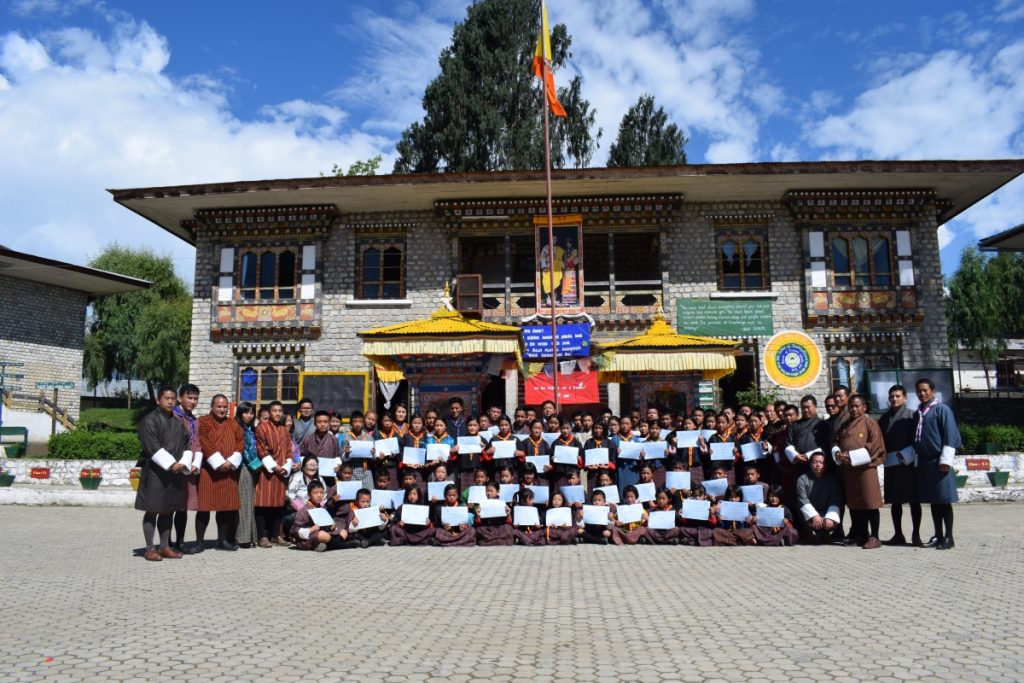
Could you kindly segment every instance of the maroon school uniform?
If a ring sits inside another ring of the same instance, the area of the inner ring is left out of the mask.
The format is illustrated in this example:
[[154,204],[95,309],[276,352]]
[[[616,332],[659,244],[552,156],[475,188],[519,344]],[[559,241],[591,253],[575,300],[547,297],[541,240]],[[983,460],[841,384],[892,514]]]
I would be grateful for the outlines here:
[[514,527],[512,531],[513,537],[520,545],[531,546],[539,546],[546,545],[546,535],[544,527],[539,526],[537,527]]
[[[313,550],[320,542],[314,538],[309,538],[303,539],[300,535],[300,530],[310,528],[314,525],[309,512],[311,508],[308,500],[305,505],[296,512],[293,524],[290,530],[290,535],[296,548],[300,550]],[[327,531],[332,537],[338,535],[338,530],[343,528],[344,518],[334,517],[335,530],[321,529],[321,531]]]
[[435,528],[435,539],[440,546],[449,547],[468,547],[476,545],[476,539],[474,526],[468,525],[461,529],[453,527],[450,531],[445,529],[441,521],[441,507],[445,505],[443,502],[435,506],[432,506],[431,515],[431,520]]
[[571,515],[573,523],[567,527],[545,527],[546,545],[569,545],[574,543],[578,536],[580,516],[579,511],[573,510]]
[[[677,513],[675,519],[676,527],[669,529],[655,529],[647,528],[647,537],[650,543],[660,545],[671,544],[680,540],[682,536],[682,532],[679,526],[681,519]],[[670,505],[664,508],[653,507],[652,510],[667,511],[674,511],[673,507]]]
[[551,449],[552,455],[556,447],[561,446],[577,449],[577,465],[557,464],[552,461],[551,483],[552,487],[552,491],[559,491],[563,486],[567,486],[571,476],[574,472],[578,475],[583,465],[584,458],[583,449],[579,442],[575,437],[571,437],[567,440],[560,437],[553,442]]
[[599,440],[595,438],[589,438],[584,446],[584,451],[593,449],[604,448],[608,449],[608,455],[609,463],[607,467],[600,467],[593,471],[588,471],[587,476],[587,486],[586,491],[589,496],[595,486],[598,478],[602,473],[608,473],[612,480],[613,484],[617,484],[617,448],[613,440],[606,437]]
[[[389,490],[399,490],[398,464],[401,459],[400,453],[393,454],[385,458],[373,460],[372,470],[375,476],[380,470],[385,469],[389,472]],[[374,435],[374,440],[380,440],[390,438],[396,438],[399,442],[399,452],[401,449],[401,444],[402,440],[397,430],[393,426],[390,431],[386,433],[378,429]]]
[[614,525],[612,528],[611,542],[616,545],[635,545],[647,537],[648,530],[640,523],[632,523],[625,526]]
[[494,546],[513,545],[513,531],[510,516],[487,518],[481,518],[478,513],[474,520],[477,544],[481,546]]
[[717,433],[707,440],[709,447],[708,460],[704,474],[704,478],[709,479],[713,478],[713,471],[718,467],[723,467],[726,469],[728,484],[730,486],[734,485],[737,481],[734,469],[736,464],[735,456],[732,461],[722,460],[710,460],[710,445],[717,443],[729,443],[735,445],[735,441],[729,433],[724,438]]
[[402,507],[400,506],[396,512],[393,523],[390,528],[390,546],[411,545],[423,545],[435,538],[435,527],[428,521],[427,526],[406,524],[400,525]]
[[[481,453],[467,454],[469,453],[462,453],[461,449],[457,456],[460,490],[460,492],[475,485],[474,476],[475,469],[483,464]],[[482,449],[486,449],[487,445],[486,440],[482,437],[477,435],[480,441]]]
[[684,544],[706,547],[714,546],[714,526],[717,522],[715,515],[711,513],[708,520],[694,520],[682,518],[679,528],[680,532],[680,536]]
[[793,523],[792,516],[788,508],[784,508],[785,524],[781,527],[766,527],[755,525],[753,529],[754,537],[759,545],[773,546],[794,545],[798,542],[799,534]]

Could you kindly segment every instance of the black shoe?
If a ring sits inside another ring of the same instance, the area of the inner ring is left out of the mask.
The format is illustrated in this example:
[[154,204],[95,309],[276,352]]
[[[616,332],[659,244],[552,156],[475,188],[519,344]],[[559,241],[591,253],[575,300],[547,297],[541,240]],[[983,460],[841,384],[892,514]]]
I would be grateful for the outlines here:
[[358,544],[359,542],[359,547],[364,549],[369,547],[369,543],[368,539],[362,538],[363,539],[359,539]]
[[944,540],[934,536],[929,539],[929,541],[923,544],[919,547],[928,548],[935,548],[940,545]]
[[956,544],[952,538],[948,538],[935,545],[935,549],[943,550],[954,549]]
[[906,545],[906,537],[902,534],[895,534],[891,539],[882,542],[883,545],[890,546],[902,546]]
[[236,551],[240,548],[238,545],[232,542],[228,541],[220,541],[216,546],[216,550],[231,551]]
[[169,546],[172,549],[178,552],[184,553],[181,542],[176,542],[174,543],[170,543]]
[[199,542],[196,542],[192,544],[183,548],[180,552],[186,555],[190,555],[199,554],[203,552],[203,544]]

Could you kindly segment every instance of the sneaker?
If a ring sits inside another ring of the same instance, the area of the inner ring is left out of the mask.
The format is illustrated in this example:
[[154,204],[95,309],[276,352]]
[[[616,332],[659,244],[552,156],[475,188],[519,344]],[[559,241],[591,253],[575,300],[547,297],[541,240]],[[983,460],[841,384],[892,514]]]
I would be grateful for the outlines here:
[[324,552],[327,548],[327,544],[321,542],[316,546],[315,551],[318,552]]

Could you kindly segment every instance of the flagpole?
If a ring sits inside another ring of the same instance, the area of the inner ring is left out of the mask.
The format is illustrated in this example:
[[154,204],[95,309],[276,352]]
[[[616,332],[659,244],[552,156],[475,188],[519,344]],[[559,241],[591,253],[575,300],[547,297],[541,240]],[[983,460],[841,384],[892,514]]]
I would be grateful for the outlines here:
[[[555,245],[553,231],[552,185],[551,176],[549,130],[549,116],[546,89],[548,65],[546,55],[542,55],[541,102],[543,115],[545,165],[546,197],[549,259],[549,290],[551,318],[553,376],[553,385],[554,401],[556,413],[560,414],[559,384],[558,377],[559,372],[557,342],[557,328],[556,319],[554,262],[555,256]],[[542,1],[541,6],[541,31],[544,32],[544,5]]]

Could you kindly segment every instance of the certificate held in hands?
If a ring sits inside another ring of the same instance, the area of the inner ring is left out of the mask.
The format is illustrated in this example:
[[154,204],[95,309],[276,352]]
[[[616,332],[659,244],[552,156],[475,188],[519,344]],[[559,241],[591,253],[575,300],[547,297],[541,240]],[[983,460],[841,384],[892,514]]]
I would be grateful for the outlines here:
[[554,463],[575,466],[578,464],[578,448],[570,446],[564,446],[560,445],[555,447],[553,461]]
[[542,455],[540,456],[527,456],[524,460],[528,463],[533,464],[539,474],[544,474],[544,468],[550,465],[550,456],[546,455]]
[[428,491],[428,500],[432,502],[435,501],[440,501],[444,500],[444,492],[446,487],[453,482],[445,481],[433,481],[427,483]]
[[535,527],[540,525],[539,513],[536,507],[532,506],[515,506],[513,509],[513,518],[515,526],[524,527]]
[[723,501],[719,503],[719,510],[721,518],[726,521],[743,522],[750,514],[748,504],[743,502],[727,501]]
[[618,456],[620,460],[624,459],[639,460],[642,448],[642,444],[637,442],[629,441],[624,441],[619,445]]
[[639,502],[635,504],[619,505],[616,510],[616,513],[618,521],[625,524],[638,523],[642,521],[643,507]]
[[720,479],[705,479],[702,484],[708,496],[720,497],[724,494],[728,486],[728,478],[722,478]]
[[338,464],[338,459],[326,457],[322,457],[318,459],[318,473],[320,477],[329,477],[333,478],[337,476],[335,468]]
[[468,508],[464,506],[441,506],[441,519],[442,523],[451,526],[462,526],[468,524],[469,516]]
[[336,486],[337,495],[340,501],[351,501],[356,499],[358,491],[363,487],[361,481],[339,481]]
[[374,442],[374,450],[378,456],[394,455],[399,453],[400,450],[397,437],[392,437],[390,438],[378,440]]
[[734,459],[735,453],[735,444],[730,442],[725,443],[716,443],[710,444],[711,453],[710,454],[710,459],[714,461],[730,461]]
[[645,460],[659,460],[664,458],[666,453],[667,443],[663,441],[649,441],[641,444],[644,454]]
[[381,513],[377,507],[371,507],[367,508],[355,509],[355,518],[358,523],[356,529],[361,530],[376,528],[383,526],[386,522],[380,518]]
[[373,442],[364,440],[355,440],[350,442],[349,441],[350,450],[349,459],[373,459]]
[[683,504],[681,516],[685,519],[697,521],[708,521],[710,514],[710,501],[702,500],[688,499],[683,501]]
[[483,486],[472,486],[468,488],[467,503],[470,504],[480,504],[486,500],[486,488]]
[[500,518],[506,516],[506,503],[499,499],[486,499],[480,503],[479,513],[481,518]]
[[420,448],[406,447],[402,453],[402,462],[406,465],[424,465],[426,461],[426,449]]
[[569,486],[563,486],[560,490],[566,503],[585,503],[585,491],[583,485],[571,485]]
[[545,524],[549,527],[567,527],[572,526],[572,512],[570,508],[565,507],[547,509],[545,517]]
[[689,471],[667,471],[665,485],[667,489],[685,490],[689,490],[691,486],[691,476]]
[[690,448],[697,447],[700,434],[700,430],[694,430],[690,431],[675,431],[677,448]]
[[482,444],[479,436],[461,436],[456,439],[460,454],[478,454],[482,452]]
[[766,457],[762,446],[761,442],[750,442],[740,446],[741,453],[745,462],[755,461]]
[[784,509],[781,507],[765,507],[763,508],[758,508],[756,516],[758,526],[767,527],[782,527],[784,524]]
[[740,488],[742,493],[743,501],[747,503],[764,503],[764,487],[758,483],[759,484],[741,486]]
[[583,505],[583,524],[605,526],[609,523],[609,517],[610,507],[606,506],[590,505]]
[[606,502],[617,505],[620,501],[618,488],[613,485],[602,487],[594,487],[592,491],[600,491],[604,493]]
[[649,512],[648,527],[651,529],[671,529],[675,527],[676,513],[674,510],[658,510]]
[[849,451],[850,465],[852,467],[857,467],[869,464],[871,461],[871,457],[866,448],[860,448]]
[[334,521],[330,513],[325,508],[314,508],[308,510],[310,518],[315,525],[324,529],[328,529],[334,525]]
[[607,466],[609,463],[609,450],[606,448],[594,448],[585,451],[585,466]]
[[656,498],[656,485],[653,483],[639,483],[635,485],[638,493],[638,500],[640,503],[652,501]]
[[404,504],[401,509],[401,520],[404,524],[416,526],[425,526],[428,524],[429,506],[424,505]]
[[439,443],[434,444],[428,444],[426,448],[426,460],[432,462],[436,460],[447,461],[449,458],[451,451],[449,444]]
[[537,485],[529,485],[527,486],[534,494],[534,504],[541,505],[546,505],[549,501],[549,489],[547,486]]
[[491,445],[494,449],[493,460],[514,458],[517,445],[514,440],[510,440],[504,441],[500,440],[496,440],[491,442]]

